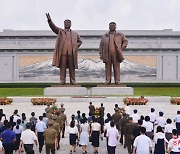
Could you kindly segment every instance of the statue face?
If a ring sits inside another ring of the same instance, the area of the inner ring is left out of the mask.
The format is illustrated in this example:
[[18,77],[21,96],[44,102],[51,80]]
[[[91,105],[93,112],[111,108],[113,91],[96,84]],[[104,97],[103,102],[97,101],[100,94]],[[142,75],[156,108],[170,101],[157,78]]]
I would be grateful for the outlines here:
[[114,23],[110,23],[109,26],[109,30],[111,31],[115,31],[116,29],[116,24]]
[[71,21],[70,20],[66,20],[65,19],[64,24],[65,29],[70,29],[71,25]]

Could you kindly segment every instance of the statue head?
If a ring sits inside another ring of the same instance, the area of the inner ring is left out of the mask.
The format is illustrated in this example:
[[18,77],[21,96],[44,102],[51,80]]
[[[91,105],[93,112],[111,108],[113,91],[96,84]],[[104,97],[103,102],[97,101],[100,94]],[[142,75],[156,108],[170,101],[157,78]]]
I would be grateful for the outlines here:
[[111,31],[115,31],[116,29],[116,23],[114,22],[110,22],[109,25],[109,30]]
[[66,29],[70,29],[71,25],[71,20],[67,19],[64,21],[64,28]]

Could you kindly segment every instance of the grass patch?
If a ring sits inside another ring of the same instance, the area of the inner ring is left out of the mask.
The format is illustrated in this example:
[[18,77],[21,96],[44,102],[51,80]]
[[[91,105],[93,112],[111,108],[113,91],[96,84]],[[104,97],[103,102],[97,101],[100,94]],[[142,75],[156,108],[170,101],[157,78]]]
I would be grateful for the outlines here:
[[41,88],[0,88],[0,97],[16,96],[43,96],[43,90],[45,89]]
[[159,87],[149,88],[139,87],[135,87],[134,90],[134,95],[137,96],[142,96],[140,95],[147,96],[167,96],[176,97],[174,96],[180,97],[180,86],[179,88],[177,87]]
[[[0,88],[40,88],[51,87],[51,85],[59,84],[58,82],[56,83],[0,83]],[[180,83],[140,83],[136,82],[138,83],[122,83],[123,85],[127,85],[129,87],[153,87],[151,88],[156,87],[180,87]],[[88,87],[86,88],[96,87],[98,85],[104,85],[104,83],[77,83],[82,87]]]
[[[134,96],[142,96],[140,95],[147,96],[167,96],[176,97],[174,96],[180,97],[180,86],[179,88],[177,87],[134,87]],[[0,88],[0,97],[17,96],[43,96],[44,88]],[[90,88],[89,86],[88,89]]]

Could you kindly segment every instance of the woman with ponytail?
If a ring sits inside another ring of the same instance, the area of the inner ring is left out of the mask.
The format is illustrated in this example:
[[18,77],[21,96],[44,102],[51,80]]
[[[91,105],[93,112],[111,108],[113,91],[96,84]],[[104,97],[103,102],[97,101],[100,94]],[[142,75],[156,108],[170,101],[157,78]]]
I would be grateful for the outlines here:
[[16,124],[13,128],[14,133],[15,131],[16,136],[16,140],[14,146],[14,150],[17,151],[19,149],[20,141],[21,134],[23,130],[23,127],[19,124],[21,124],[21,120],[19,119],[18,119]]

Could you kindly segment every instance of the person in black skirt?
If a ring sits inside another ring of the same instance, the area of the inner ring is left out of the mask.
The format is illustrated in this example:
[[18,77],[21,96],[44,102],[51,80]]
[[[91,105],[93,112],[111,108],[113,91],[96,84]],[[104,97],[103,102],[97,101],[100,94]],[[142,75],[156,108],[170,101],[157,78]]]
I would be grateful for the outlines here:
[[157,128],[157,132],[154,137],[155,147],[154,154],[165,154],[165,142],[168,142],[166,138],[165,139],[165,135],[163,131],[161,126],[158,126]]
[[72,154],[72,151],[74,151],[75,153],[76,149],[76,141],[78,137],[78,129],[76,125],[75,126],[75,122],[73,119],[70,123],[69,130],[69,135],[70,149],[70,154]]
[[99,141],[99,137],[101,133],[101,126],[98,122],[98,119],[94,117],[93,118],[93,123],[91,125],[91,137],[92,145],[94,148],[94,154],[98,154]]
[[23,127],[19,124],[21,124],[21,120],[19,119],[18,118],[17,123],[13,128],[13,130],[16,135],[16,140],[14,144],[14,150],[17,151],[19,149],[20,141],[21,134],[23,130]]

